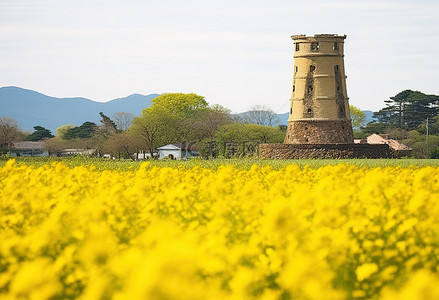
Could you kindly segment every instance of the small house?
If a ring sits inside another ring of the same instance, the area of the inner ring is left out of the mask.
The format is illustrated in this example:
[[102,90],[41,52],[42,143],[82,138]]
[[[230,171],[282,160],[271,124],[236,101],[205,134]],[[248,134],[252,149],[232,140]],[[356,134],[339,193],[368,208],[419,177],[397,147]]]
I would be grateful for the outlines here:
[[174,159],[186,159],[190,157],[194,157],[199,155],[195,149],[195,145],[193,144],[189,144],[183,143],[181,144],[170,144],[157,148],[158,152],[159,159],[167,158]]

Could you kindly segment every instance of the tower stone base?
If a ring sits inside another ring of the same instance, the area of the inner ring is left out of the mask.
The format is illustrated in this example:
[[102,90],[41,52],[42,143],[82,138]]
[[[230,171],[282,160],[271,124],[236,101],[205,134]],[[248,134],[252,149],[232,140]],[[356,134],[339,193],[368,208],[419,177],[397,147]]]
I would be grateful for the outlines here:
[[363,158],[393,158],[395,155],[387,144],[259,144],[257,150],[259,156],[263,158],[274,159],[340,159]]
[[351,122],[347,119],[335,120],[313,120],[300,120],[288,122],[288,126],[284,143],[287,144],[353,144],[353,134]]

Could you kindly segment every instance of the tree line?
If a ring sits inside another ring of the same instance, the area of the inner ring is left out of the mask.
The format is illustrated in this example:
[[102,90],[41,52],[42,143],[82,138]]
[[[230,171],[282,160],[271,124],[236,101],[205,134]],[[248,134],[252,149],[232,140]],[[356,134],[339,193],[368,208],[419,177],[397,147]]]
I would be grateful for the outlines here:
[[374,113],[373,116],[374,120],[366,124],[362,124],[354,131],[354,135],[358,138],[363,138],[373,133],[382,133],[389,134],[389,137],[398,140],[407,145],[413,148],[413,156],[419,158],[437,157],[439,153],[438,149],[439,143],[439,95],[425,94],[419,91],[408,90],[404,90],[384,101],[385,107]]
[[[287,125],[274,126],[278,123],[276,114],[269,108],[262,106],[254,106],[248,112],[235,116],[226,108],[219,105],[211,105],[201,96],[194,94],[171,93],[162,95],[152,100],[152,105],[144,109],[138,118],[129,113],[119,112],[110,117],[101,112],[99,125],[89,121],[78,126],[66,125],[59,127],[54,135],[43,126],[34,126],[34,132],[26,134],[20,131],[15,120],[5,117],[0,117],[0,152],[5,153],[12,147],[12,142],[17,140],[42,141],[51,155],[58,155],[62,149],[96,149],[97,155],[109,154],[119,158],[133,157],[134,153],[144,152],[152,156],[158,147],[168,144],[177,143],[196,144],[198,152],[205,156],[213,156],[244,155],[253,149],[257,143],[283,143]],[[350,112],[355,138],[364,138],[373,133],[382,134],[389,134],[390,138],[397,139],[413,148],[413,156],[420,158],[425,157],[439,157],[439,96],[425,94],[419,91],[405,90],[384,101],[385,107],[374,113],[374,121],[365,124],[365,114],[359,109],[351,105]]]
[[[197,144],[198,152],[205,156],[213,155],[218,156],[227,154],[227,143],[251,144],[266,142],[283,142],[286,126],[273,126],[276,121],[276,114],[268,108],[261,106],[255,106],[248,112],[240,116],[231,114],[230,110],[218,105],[209,105],[204,97],[194,94],[171,93],[162,95],[152,100],[152,105],[144,109],[138,118],[129,113],[120,112],[110,117],[100,112],[101,119],[99,124],[88,121],[79,126],[69,125],[64,125],[58,128],[55,135],[42,126],[34,126],[34,133],[26,134],[19,131],[16,121],[9,118],[0,118],[0,134],[1,150],[5,152],[12,147],[12,141],[20,140],[37,141],[43,141],[45,149],[52,155],[59,155],[63,149],[96,149],[96,154],[101,156],[105,153],[118,158],[128,158],[139,152],[148,153],[152,157],[156,152],[157,147],[173,143]],[[233,153],[237,155],[246,154],[246,149],[238,147]],[[2,130],[2,122],[9,124],[10,130]],[[2,137],[2,132],[8,132],[7,136]]]

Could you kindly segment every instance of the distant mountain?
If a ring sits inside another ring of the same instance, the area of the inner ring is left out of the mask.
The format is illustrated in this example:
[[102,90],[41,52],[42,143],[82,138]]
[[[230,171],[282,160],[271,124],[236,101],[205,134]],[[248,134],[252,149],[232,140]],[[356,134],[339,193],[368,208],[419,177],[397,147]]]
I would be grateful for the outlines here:
[[368,124],[369,122],[376,121],[375,117],[374,119],[373,116],[374,112],[369,110],[365,110],[362,112],[364,112],[366,116],[364,124]]
[[99,112],[102,112],[111,118],[114,113],[119,112],[124,112],[131,113],[135,116],[140,116],[143,109],[151,105],[151,100],[160,95],[158,94],[142,95],[136,94],[102,103],[83,98],[57,98],[48,96],[34,91],[16,87],[2,87],[0,90],[0,117],[5,116],[13,118],[18,121],[21,130],[28,131],[33,131],[34,126],[39,125],[51,130],[54,135],[56,132],[56,128],[66,124],[80,125],[86,121],[92,121],[99,125],[100,119]]
[[281,114],[277,114],[277,116],[279,120],[280,121],[276,124],[278,125],[287,125],[288,123],[289,113],[287,112],[288,113]]
[[[68,124],[79,125],[86,121],[92,121],[99,125],[100,121],[99,112],[102,112],[111,118],[115,112],[124,112],[131,113],[135,116],[140,116],[143,109],[151,106],[151,100],[160,95],[158,94],[142,95],[136,94],[102,103],[84,98],[57,98],[48,96],[34,91],[16,87],[2,87],[0,90],[0,117],[6,116],[13,118],[18,121],[21,130],[32,132],[34,126],[39,125],[51,130],[54,135],[58,127]],[[277,114],[279,121],[276,125],[286,125],[290,114],[287,112],[282,114]],[[373,112],[365,109],[366,119],[366,124],[373,120]],[[243,115],[248,112],[244,112],[237,115]]]

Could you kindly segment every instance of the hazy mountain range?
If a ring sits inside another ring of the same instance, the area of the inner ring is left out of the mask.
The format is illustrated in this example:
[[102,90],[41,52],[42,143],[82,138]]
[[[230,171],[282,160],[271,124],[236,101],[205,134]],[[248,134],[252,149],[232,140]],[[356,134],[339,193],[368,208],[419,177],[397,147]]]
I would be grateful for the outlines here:
[[146,95],[134,94],[124,98],[119,98],[103,103],[84,98],[58,98],[52,97],[30,90],[24,89],[17,87],[2,87],[0,90],[0,116],[5,116],[13,118],[17,120],[21,130],[32,132],[34,126],[39,125],[48,129],[55,133],[57,128],[66,124],[80,125],[86,121],[91,121],[99,124],[101,119],[98,112],[102,112],[111,118],[114,113],[119,112],[124,112],[131,113],[136,116],[140,115],[143,109],[151,106],[151,100],[160,94],[154,94]]
[[[54,135],[57,128],[63,125],[70,124],[78,126],[87,121],[92,121],[99,125],[100,121],[99,112],[102,112],[111,118],[115,112],[124,112],[131,113],[135,116],[140,116],[143,109],[148,107],[152,104],[151,100],[160,95],[156,94],[145,95],[135,94],[122,98],[115,99],[107,102],[99,102],[84,98],[79,97],[75,98],[57,98],[48,96],[34,91],[16,87],[2,87],[0,90],[0,117],[11,117],[18,121],[20,129],[25,131],[32,132],[34,126],[39,125],[51,130]],[[283,124],[287,125],[288,113],[278,114],[279,121],[278,125]],[[373,111],[365,111],[367,118],[367,122],[372,120]]]

